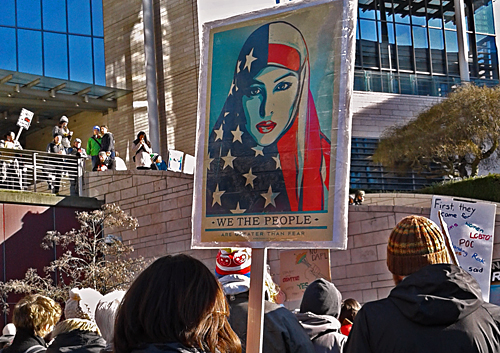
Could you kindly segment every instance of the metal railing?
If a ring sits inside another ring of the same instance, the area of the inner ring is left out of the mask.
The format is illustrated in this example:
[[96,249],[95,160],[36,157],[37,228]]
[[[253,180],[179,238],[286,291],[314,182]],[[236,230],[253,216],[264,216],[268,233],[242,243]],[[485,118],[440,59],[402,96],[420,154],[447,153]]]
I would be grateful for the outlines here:
[[71,155],[63,155],[38,151],[0,148],[0,189],[27,191],[41,193],[50,193],[62,195],[71,195],[80,196],[83,184],[84,159]]
[[[426,75],[421,75],[385,72],[381,72],[366,70],[356,70],[354,76],[354,90],[360,91],[392,93],[413,95],[436,96],[445,96],[462,83],[459,77],[432,76]],[[471,78],[472,82],[479,86],[494,86],[499,84],[498,80],[477,79]]]

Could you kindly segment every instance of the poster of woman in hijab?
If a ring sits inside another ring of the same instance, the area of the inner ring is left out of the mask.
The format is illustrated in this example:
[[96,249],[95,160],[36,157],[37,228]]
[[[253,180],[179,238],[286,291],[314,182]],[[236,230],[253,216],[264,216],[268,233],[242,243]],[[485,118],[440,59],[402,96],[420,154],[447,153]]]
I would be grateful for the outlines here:
[[341,50],[342,2],[325,1],[318,6],[290,6],[291,11],[282,10],[271,16],[214,27],[210,30],[209,39],[206,96],[199,99],[205,99],[204,124],[203,146],[198,139],[198,154],[203,153],[203,178],[197,182],[203,189],[201,197],[203,221],[202,230],[208,241],[246,242],[251,241],[329,241],[332,237],[333,216],[336,176],[339,93]]

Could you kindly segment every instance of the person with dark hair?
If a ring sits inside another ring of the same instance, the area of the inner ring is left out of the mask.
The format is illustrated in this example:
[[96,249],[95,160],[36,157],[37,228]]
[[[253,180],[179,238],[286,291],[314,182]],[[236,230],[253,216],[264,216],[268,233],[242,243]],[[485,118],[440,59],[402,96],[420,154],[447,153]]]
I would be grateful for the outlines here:
[[419,352],[432,353],[452,352],[457,353],[489,353],[500,352],[500,306],[484,302],[479,284],[467,271],[451,263],[444,238],[438,226],[429,219],[419,216],[409,216],[402,219],[391,232],[387,248],[387,265],[396,285],[387,298],[367,303],[360,309],[355,319],[345,347],[346,353],[379,353],[396,352],[415,353]]
[[109,157],[107,157],[106,152],[101,151],[98,155],[99,160],[97,164],[92,170],[93,171],[104,171],[111,170],[111,167],[110,167],[112,163]]
[[13,313],[13,322],[16,328],[16,333],[12,345],[2,350],[2,353],[24,353],[29,351],[29,353],[42,353],[46,351],[47,347],[44,337],[51,332],[55,324],[58,322],[62,312],[61,307],[53,299],[37,294],[33,294],[25,297],[18,302],[15,307]]
[[350,298],[343,301],[340,313],[339,322],[341,323],[341,327],[340,332],[347,336],[348,336],[351,330],[354,319],[357,313],[361,308],[361,306],[358,301],[352,298]]
[[151,169],[151,163],[152,165],[151,156],[152,150],[151,145],[147,138],[145,131],[141,131],[137,134],[137,138],[133,142],[132,151],[133,155],[133,159],[135,163],[137,169],[141,169],[145,170],[147,169]]
[[[244,352],[246,351],[248,308],[250,283],[251,255],[251,249],[226,248],[219,250],[216,261],[216,275],[222,286],[230,307],[230,322],[231,326],[241,340]],[[289,310],[275,302],[280,294],[273,282],[269,272],[266,272],[265,285],[264,319],[262,353],[310,353],[315,351],[307,334],[294,315]]]
[[342,298],[341,294],[337,289],[334,284],[322,278],[320,278],[309,284],[304,293],[300,306],[300,312],[295,315],[304,328],[312,341],[316,353],[326,353],[330,352],[337,353],[341,353],[347,337],[340,333],[340,323],[338,319],[341,308],[341,304]]
[[108,168],[108,169],[113,170],[114,170],[115,148],[115,144],[114,137],[112,133],[108,131],[108,127],[106,125],[102,125],[100,130],[101,132],[101,143],[100,152],[105,152],[107,157],[108,158],[110,162]]
[[229,309],[222,288],[208,268],[200,261],[188,255],[167,255],[157,260],[138,276],[125,295],[116,317],[114,339],[114,353],[159,353],[163,352],[196,353],[208,352],[241,353],[241,343],[228,323]]

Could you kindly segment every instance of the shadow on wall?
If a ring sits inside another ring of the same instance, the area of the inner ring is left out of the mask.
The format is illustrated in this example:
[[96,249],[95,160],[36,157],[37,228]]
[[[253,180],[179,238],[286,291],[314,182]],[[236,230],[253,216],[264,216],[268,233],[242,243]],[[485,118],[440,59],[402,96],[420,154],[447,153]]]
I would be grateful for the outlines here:
[[[39,275],[44,276],[43,268],[62,254],[62,250],[43,250],[40,245],[47,231],[56,229],[63,233],[79,226],[74,213],[80,209],[14,204],[0,204],[0,262],[2,270],[0,274],[0,280],[5,282],[11,279],[23,279],[27,270],[31,268],[37,269]],[[3,314],[0,318],[0,327],[11,321],[13,308],[16,302],[24,296],[20,294],[11,294],[8,299],[10,310],[9,315]],[[57,277],[52,279],[57,283]]]

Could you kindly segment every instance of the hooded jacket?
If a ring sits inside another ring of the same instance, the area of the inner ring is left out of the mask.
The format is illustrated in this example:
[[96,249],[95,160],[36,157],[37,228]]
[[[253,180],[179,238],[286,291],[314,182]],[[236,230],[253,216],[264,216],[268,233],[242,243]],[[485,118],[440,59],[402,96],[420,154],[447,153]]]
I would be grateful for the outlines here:
[[47,349],[47,353],[98,353],[106,347],[106,341],[101,336],[94,332],[79,330],[74,330],[67,332],[59,333]]
[[456,266],[448,264],[437,264],[427,266],[407,277],[392,290],[388,298],[365,304],[357,315],[345,348],[346,353],[374,353],[378,352],[389,353],[401,352],[410,353],[435,353],[451,352],[455,353],[500,352],[500,307],[483,301],[479,285],[469,273]]
[[318,315],[308,312],[305,313],[296,313],[296,316],[310,338],[314,346],[316,353],[338,353],[342,352],[343,347],[348,337],[340,333],[340,322],[335,317],[327,315]]
[[46,348],[46,344],[43,338],[36,335],[30,330],[19,328],[17,331],[11,346],[3,349],[1,353],[23,353],[32,347],[36,347],[31,351],[41,353],[45,352]]
[[[264,323],[262,353],[313,353],[314,349],[310,340],[306,333],[294,315],[287,309],[279,305],[266,300],[264,303]],[[250,279],[243,275],[227,275],[219,278],[227,298],[230,309],[229,323],[234,331],[241,340],[242,348],[242,353],[246,352],[246,345],[248,310],[249,291]]]

